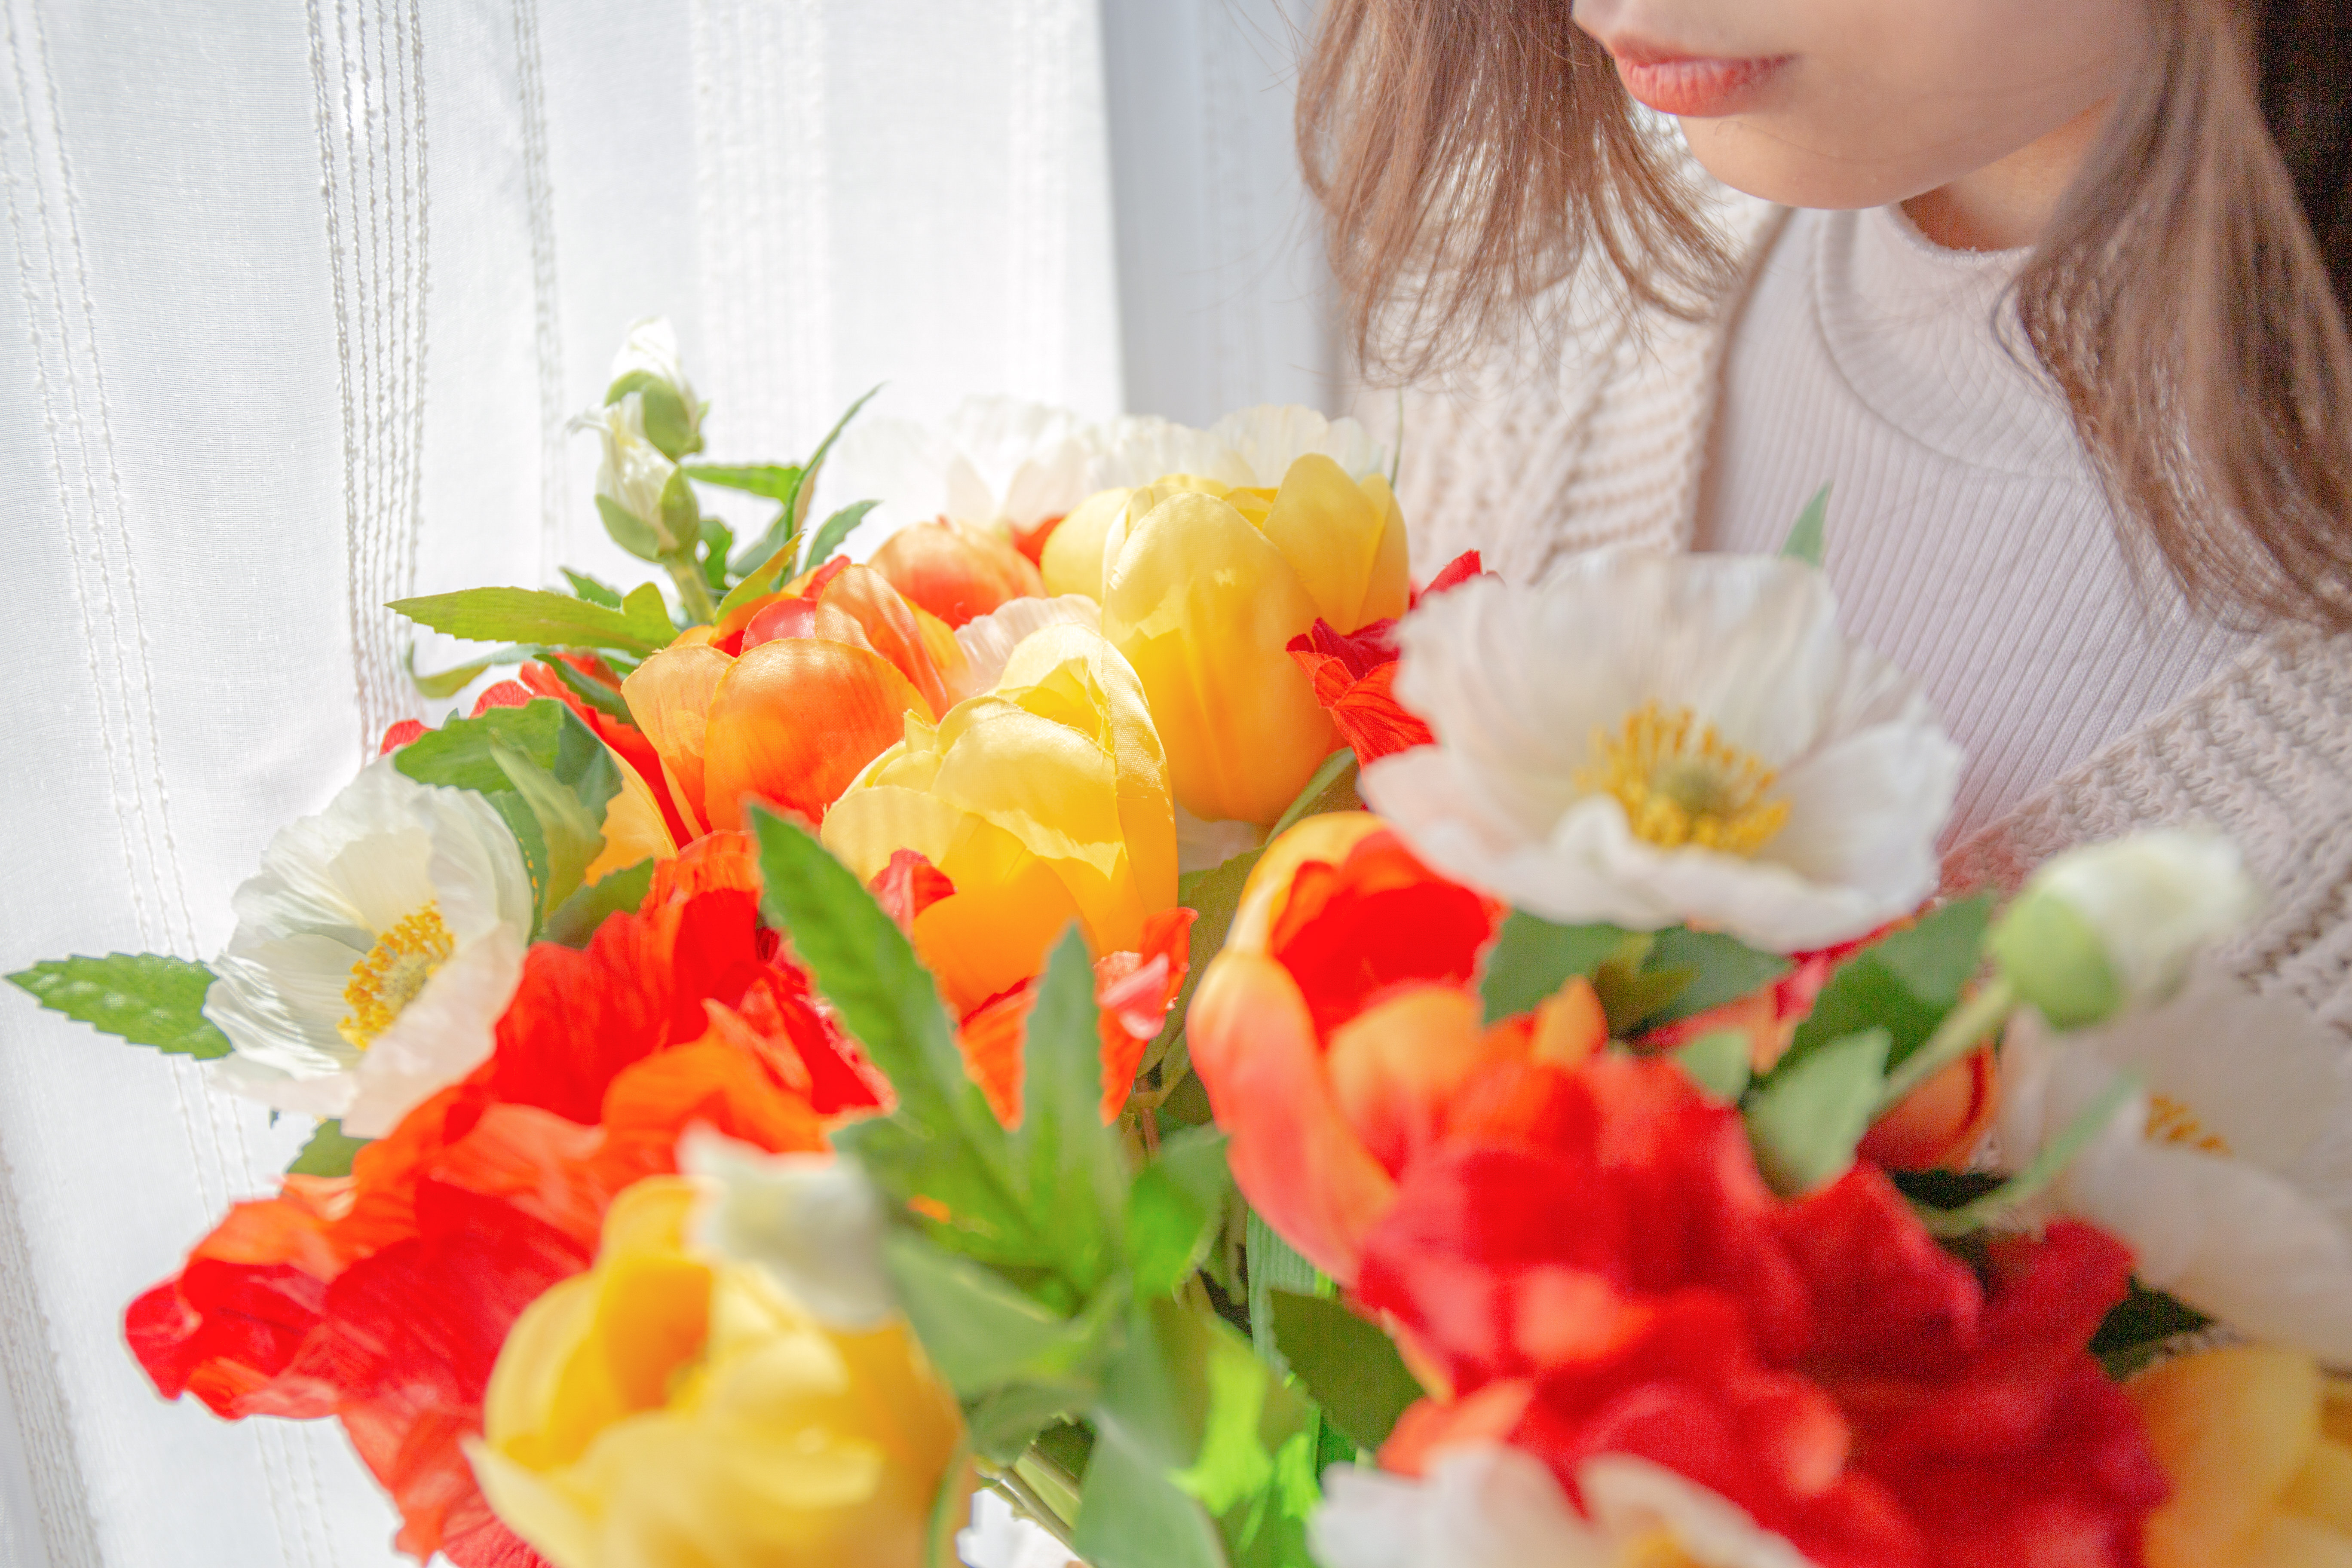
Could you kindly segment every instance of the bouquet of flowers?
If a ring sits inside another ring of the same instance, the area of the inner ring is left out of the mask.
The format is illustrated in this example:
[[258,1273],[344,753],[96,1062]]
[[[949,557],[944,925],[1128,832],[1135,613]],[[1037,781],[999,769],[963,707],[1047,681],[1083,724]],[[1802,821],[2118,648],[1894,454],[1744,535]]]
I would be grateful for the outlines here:
[[[833,436],[803,465],[702,465],[699,405],[659,322],[634,330],[600,409],[599,511],[666,583],[475,589],[394,605],[417,624],[496,648],[419,686],[440,699],[505,668],[464,717],[404,724],[324,812],[285,827],[236,897],[236,932],[214,963],[126,954],[43,963],[11,977],[44,1003],[135,1044],[207,1059],[222,1085],[320,1124],[275,1194],[239,1204],[125,1319],[130,1347],[165,1398],[193,1394],[223,1417],[336,1418],[399,1510],[401,1548],[473,1568],[912,1568],[966,1552],[1003,1552],[1014,1516],[1092,1568],[1910,1568],[2352,1563],[2352,1088],[2336,1041],[2200,963],[2255,898],[2229,844],[2189,831],[2083,847],[2006,900],[1939,890],[1936,853],[1958,760],[1911,679],[1837,632],[1816,500],[1780,558],[1593,556],[1528,587],[1457,561],[1417,591],[1381,451],[1351,421],[1261,408],[1202,431],[982,404],[911,444],[938,509],[856,563],[838,550],[874,502],[809,519]],[[774,521],[746,547],[701,510],[698,485],[770,500]]]

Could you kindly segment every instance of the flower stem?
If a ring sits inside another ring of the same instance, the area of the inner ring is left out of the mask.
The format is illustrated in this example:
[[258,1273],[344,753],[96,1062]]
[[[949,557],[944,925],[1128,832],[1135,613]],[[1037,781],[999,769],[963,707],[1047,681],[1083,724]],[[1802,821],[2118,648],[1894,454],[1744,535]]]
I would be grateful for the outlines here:
[[1002,1468],[980,1459],[975,1464],[985,1483],[1006,1497],[1023,1515],[1030,1518],[1075,1555],[1073,1528],[1011,1467]]
[[716,607],[704,579],[702,569],[689,554],[665,556],[663,560],[678,589],[682,605],[694,623],[700,625],[711,624],[716,617]]
[[1927,1041],[1889,1074],[1874,1115],[1885,1115],[1942,1069],[1967,1056],[1997,1029],[2018,1002],[2014,988],[2005,977],[1996,976],[1951,1011]]

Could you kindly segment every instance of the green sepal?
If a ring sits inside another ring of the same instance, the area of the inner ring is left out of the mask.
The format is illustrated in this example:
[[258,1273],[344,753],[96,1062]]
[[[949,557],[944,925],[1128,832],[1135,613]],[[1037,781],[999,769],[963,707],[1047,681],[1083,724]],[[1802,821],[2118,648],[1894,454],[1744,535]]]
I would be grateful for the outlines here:
[[671,472],[660,494],[661,531],[664,557],[690,554],[702,540],[702,519],[693,488],[681,470]]
[[1384,1443],[1403,1412],[1426,1394],[1404,1363],[1391,1338],[1381,1328],[1331,1298],[1278,1290],[1270,1299],[1275,1337],[1284,1363],[1328,1416],[1358,1447],[1375,1449]]
[[612,648],[641,657],[666,646],[676,635],[665,613],[657,637],[631,615],[564,594],[510,587],[487,587],[392,602],[387,607],[419,624],[467,640],[519,643],[538,646]]
[[559,568],[577,596],[587,602],[615,610],[622,606],[622,595],[618,590],[593,576],[566,568]]
[[1234,1187],[1226,1160],[1224,1134],[1211,1127],[1187,1129],[1165,1139],[1154,1161],[1137,1176],[1129,1192],[1125,1228],[1129,1266],[1138,1297],[1171,1296],[1202,1262],[1221,1233]]
[[1751,1039],[1743,1029],[1724,1029],[1702,1035],[1675,1049],[1670,1056],[1699,1089],[1711,1099],[1725,1104],[1738,1104],[1751,1078]]
[[2062,896],[2031,885],[2002,913],[1986,937],[1985,947],[2021,998],[2035,1006],[2055,1029],[2070,1030],[2089,1026],[2109,1017],[2124,1005],[2126,992],[2097,928]]
[[634,911],[641,906],[651,882],[656,861],[649,858],[608,873],[595,882],[577,889],[544,921],[541,939],[576,949],[584,949],[604,920],[615,913]]
[[647,440],[675,462],[704,447],[698,429],[698,410],[690,408],[677,388],[668,381],[643,369],[618,377],[608,388],[604,401],[608,407],[633,391],[640,395],[642,423]]
[[1268,843],[1308,816],[1360,810],[1362,805],[1356,787],[1360,770],[1353,751],[1344,747],[1331,753],[1321,763],[1268,832]]
[[100,957],[76,956],[40,963],[5,978],[35,997],[40,1005],[131,1043],[202,1060],[225,1057],[233,1048],[226,1036],[202,1015],[203,1003],[215,977],[205,964],[165,955],[115,953]]
[[1801,561],[1816,568],[1823,567],[1825,556],[1825,523],[1832,486],[1826,482],[1813,496],[1792,524],[1780,553],[1782,557]]
[[345,1135],[339,1119],[323,1120],[287,1169],[289,1174],[325,1177],[343,1177],[351,1174],[355,1154],[373,1140]]
[[1479,981],[1485,1023],[1490,1025],[1535,1008],[1573,977],[1592,978],[1602,964],[1620,952],[1630,934],[1616,926],[1605,924],[1563,925],[1516,909],[1506,917],[1486,959]]
[[656,563],[663,557],[665,542],[660,530],[650,521],[628,510],[610,497],[599,493],[593,499],[609,537],[622,549],[641,560]]
[[1981,945],[1990,910],[1990,900],[1979,896],[1944,905],[1911,927],[1892,934],[1850,956],[1830,977],[1775,1069],[1775,1076],[1797,1069],[1820,1047],[1870,1026],[1886,1027],[1890,1037],[1889,1069],[1900,1065],[1924,1044],[1959,1000],[1966,984],[1979,968]]
[[1822,1046],[1791,1073],[1778,1075],[1749,1100],[1744,1110],[1748,1130],[1760,1172],[1778,1193],[1790,1197],[1810,1192],[1840,1175],[1853,1163],[1855,1148],[1870,1124],[1884,1081],[1889,1036],[1884,1028],[1869,1028]]

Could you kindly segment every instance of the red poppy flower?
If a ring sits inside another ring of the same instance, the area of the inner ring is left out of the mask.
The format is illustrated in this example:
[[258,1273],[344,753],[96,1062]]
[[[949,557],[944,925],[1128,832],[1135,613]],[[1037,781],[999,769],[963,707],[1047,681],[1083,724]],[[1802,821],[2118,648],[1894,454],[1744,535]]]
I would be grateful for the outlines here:
[[2076,1225],[1995,1247],[1988,1283],[1934,1243],[1880,1172],[1864,1164],[1802,1202],[1777,1200],[1759,1177],[1738,1115],[1702,1098],[1673,1065],[1603,1055],[1575,1069],[1536,1069],[1549,1091],[1507,1142],[1458,1142],[1420,1160],[1401,1177],[1395,1204],[1366,1238],[1357,1295],[1368,1310],[1387,1314],[1451,1397],[1416,1405],[1392,1435],[1382,1462],[1416,1472],[1434,1450],[1462,1440],[1503,1440],[1536,1454],[1572,1489],[1576,1467],[1604,1451],[1652,1458],[1735,1501],[1825,1568],[1990,1568],[1998,1563],[2136,1564],[2139,1522],[2165,1492],[2136,1418],[2084,1349],[2101,1317],[2125,1290],[2130,1258],[2116,1243]]
[[[1345,635],[1319,617],[1309,631],[1291,639],[1286,648],[1314,683],[1316,696],[1360,763],[1434,742],[1427,723],[1405,710],[1392,695],[1399,658],[1395,618],[1380,619]],[[1442,593],[1482,573],[1479,552],[1471,550],[1449,563],[1413,600]]]
[[697,1122],[770,1150],[821,1149],[829,1119],[877,1108],[887,1091],[813,999],[806,976],[756,922],[756,863],[748,839],[715,835],[660,866],[641,910],[608,919],[583,952],[543,943],[531,949],[492,1057],[472,1077],[419,1106],[386,1138],[362,1148],[345,1179],[287,1178],[278,1198],[236,1205],[175,1278],[133,1303],[125,1322],[132,1350],[166,1398],[192,1392],[219,1415],[337,1415],[404,1517],[399,1545],[422,1559],[439,1550],[463,1568],[526,1568],[539,1561],[490,1514],[475,1487],[459,1443],[480,1429],[480,1403],[492,1363],[516,1315],[551,1283],[587,1266],[612,1196],[646,1175],[673,1172],[678,1133]]

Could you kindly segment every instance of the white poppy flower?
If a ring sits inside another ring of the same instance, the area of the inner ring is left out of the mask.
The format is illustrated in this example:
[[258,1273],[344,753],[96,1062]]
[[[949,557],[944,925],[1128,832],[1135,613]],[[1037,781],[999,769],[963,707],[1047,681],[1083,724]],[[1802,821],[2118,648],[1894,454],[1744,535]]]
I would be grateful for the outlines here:
[[233,897],[238,925],[215,969],[204,1015],[227,1035],[234,1051],[218,1068],[230,1088],[279,1109],[341,1119],[353,1136],[382,1137],[414,1106],[472,1069],[492,1051],[495,1026],[517,988],[532,916],[532,894],[521,854],[502,818],[479,794],[410,781],[388,756],[371,764],[319,815],[299,820],[275,836],[257,871]]
[[1313,409],[1300,405],[1265,405],[1229,414],[1212,426],[1209,435],[1232,448],[1250,472],[1249,485],[1268,488],[1278,487],[1294,461],[1310,453],[1330,457],[1357,481],[1386,466],[1385,449],[1354,418],[1329,419]]
[[1398,698],[1430,721],[1438,743],[1381,759],[1363,773],[1364,796],[1433,866],[1554,921],[1655,929],[1684,922],[1723,931],[1758,948],[1784,952],[1818,948],[1862,935],[1916,907],[1937,885],[1937,837],[1951,806],[1960,757],[1914,681],[1885,660],[1839,635],[1827,579],[1803,563],[1766,557],[1598,554],[1573,559],[1539,587],[1480,577],[1425,602],[1402,623]]
[[849,542],[849,553],[861,561],[903,526],[942,517],[982,527],[1031,528],[1072,510],[1096,488],[1090,470],[1098,448],[1094,428],[1068,410],[1002,396],[967,398],[935,427],[908,419],[862,416],[843,434],[821,469],[813,519],[862,500],[878,503]]
[[1634,1563],[1687,1563],[1698,1568],[1810,1568],[1810,1562],[1785,1538],[1760,1529],[1742,1509],[1667,1468],[1626,1455],[1600,1455],[1583,1462],[1575,1477],[1588,1512],[1580,1515],[1545,1466],[1518,1449],[1479,1444],[1444,1450],[1420,1480],[1342,1464],[1324,1472],[1324,1499],[1309,1523],[1310,1549],[1324,1568],[1621,1568]]
[[852,1332],[874,1330],[898,1317],[899,1306],[881,1258],[886,1215],[881,1197],[857,1166],[828,1153],[770,1153],[697,1124],[678,1141],[680,1171],[710,1182],[715,1193],[698,1221],[698,1239],[718,1254],[761,1266],[782,1282],[793,1298],[828,1327]]
[[2021,1169],[2108,1089],[2119,1071],[2134,1074],[2141,1089],[2027,1211],[2029,1220],[2070,1214],[2110,1232],[2134,1249],[2138,1278],[2250,1335],[2298,1346],[2331,1363],[2352,1365],[2352,1071],[2338,1043],[2293,1001],[2258,996],[2226,974],[2200,970],[2169,1004],[2059,1036],[2029,1008],[2017,1014],[2004,1037],[1999,1142],[2004,1164]]
[[1246,459],[1220,436],[1159,417],[1147,416],[1124,417],[1103,426],[1094,433],[1089,468],[1090,495],[1110,489],[1126,490],[1146,486],[1170,475],[1185,474],[1208,479],[1228,487],[1248,486],[1259,481]]

